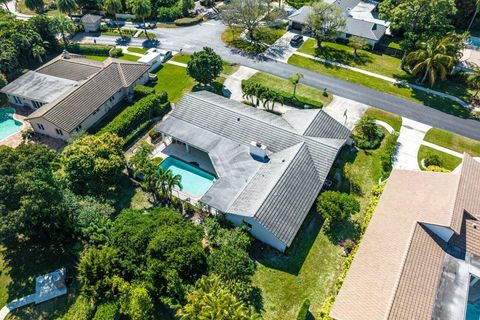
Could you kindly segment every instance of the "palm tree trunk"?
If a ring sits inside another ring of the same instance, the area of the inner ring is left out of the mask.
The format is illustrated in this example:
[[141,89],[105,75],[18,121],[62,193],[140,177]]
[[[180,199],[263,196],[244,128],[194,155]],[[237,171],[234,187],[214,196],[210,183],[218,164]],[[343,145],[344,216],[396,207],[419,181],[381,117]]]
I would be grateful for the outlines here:
[[294,84],[294,87],[293,96],[295,99],[296,95],[297,84]]
[[120,25],[118,23],[118,19],[117,21],[116,17],[114,12],[114,21],[117,26],[119,32],[122,39],[123,39],[123,33],[122,33]]
[[8,6],[8,2],[7,1],[3,2],[3,3],[8,13],[9,11],[10,13],[10,10]]
[[476,8],[473,16],[471,20],[467,29],[467,31],[468,33],[471,28],[471,26],[472,26],[475,19],[478,13],[478,5],[480,5],[480,3],[477,3],[476,6]]
[[151,40],[150,39],[149,37],[146,29],[145,19],[143,16],[142,20],[143,18],[143,24],[145,35],[147,38],[147,40]]
[[65,48],[67,48],[68,42],[66,38],[65,33],[63,30],[61,33]]
[[424,76],[422,78],[421,83],[424,83],[428,75],[428,73],[430,69],[428,66],[425,71]]

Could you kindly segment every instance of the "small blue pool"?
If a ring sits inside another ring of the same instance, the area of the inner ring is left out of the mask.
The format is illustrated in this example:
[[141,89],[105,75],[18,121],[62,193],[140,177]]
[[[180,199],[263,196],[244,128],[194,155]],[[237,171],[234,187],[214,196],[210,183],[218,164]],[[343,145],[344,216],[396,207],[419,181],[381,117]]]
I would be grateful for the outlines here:
[[471,38],[473,37],[469,38],[468,43],[468,44],[472,45],[470,46],[480,47],[480,39],[476,38]]
[[172,174],[181,176],[182,191],[194,197],[200,197],[204,195],[213,184],[215,177],[207,172],[178,159],[171,157],[167,157],[159,166],[166,170],[170,170]]
[[15,112],[15,109],[11,108],[0,108],[0,141],[1,141],[5,139],[11,135],[18,132],[22,129],[23,123],[19,121],[14,119],[13,116]]
[[466,309],[465,320],[480,320],[480,279],[472,275],[470,279],[468,294],[467,308]]

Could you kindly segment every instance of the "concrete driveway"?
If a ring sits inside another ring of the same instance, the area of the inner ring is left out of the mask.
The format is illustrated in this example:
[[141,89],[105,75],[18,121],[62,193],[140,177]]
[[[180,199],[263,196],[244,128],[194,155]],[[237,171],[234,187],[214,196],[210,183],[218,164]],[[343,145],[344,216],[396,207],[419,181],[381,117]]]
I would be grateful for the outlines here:
[[395,169],[414,170],[420,170],[417,159],[417,155],[426,133],[431,127],[431,126],[403,117],[402,125],[397,143],[396,159],[393,166]]
[[292,32],[288,30],[283,36],[278,39],[275,43],[268,48],[264,54],[265,57],[276,60],[282,62],[287,62],[289,57],[298,49],[298,47],[294,47],[290,45],[290,41],[297,33]]
[[352,100],[337,96],[334,96],[332,102],[327,106],[323,108],[324,111],[340,123],[344,125],[349,129],[352,130],[368,108],[369,106]]

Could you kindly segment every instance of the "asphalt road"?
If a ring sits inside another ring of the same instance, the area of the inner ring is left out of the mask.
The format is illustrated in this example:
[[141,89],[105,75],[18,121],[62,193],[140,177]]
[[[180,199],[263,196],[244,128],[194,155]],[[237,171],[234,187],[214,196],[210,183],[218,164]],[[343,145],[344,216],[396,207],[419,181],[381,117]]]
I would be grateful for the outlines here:
[[[398,114],[404,117],[475,139],[480,141],[480,121],[459,118],[409,100],[344,81],[271,59],[263,57],[257,57],[246,55],[234,49],[225,46],[221,40],[221,34],[226,27],[219,21],[209,21],[196,26],[180,28],[158,28],[150,31],[157,35],[155,46],[170,50],[189,52],[200,50],[205,46],[211,47],[225,60],[232,63],[236,63],[281,77],[286,78],[296,72],[301,72],[304,76],[303,83],[322,90],[326,88],[328,92],[394,113]],[[119,44],[116,37],[108,36],[96,37],[97,43],[110,44]],[[144,39],[133,38],[130,43],[123,43],[124,45],[141,46],[145,44]],[[79,34],[72,40],[86,42],[93,42],[93,38]]]

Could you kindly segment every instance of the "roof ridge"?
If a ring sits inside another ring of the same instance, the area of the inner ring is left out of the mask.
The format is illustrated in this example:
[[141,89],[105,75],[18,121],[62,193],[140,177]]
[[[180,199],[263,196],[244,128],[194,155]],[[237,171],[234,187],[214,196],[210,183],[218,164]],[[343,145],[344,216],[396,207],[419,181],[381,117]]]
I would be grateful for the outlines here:
[[[120,63],[117,63],[115,62],[117,66],[117,69],[119,73],[121,81],[124,87],[127,87],[127,82]],[[113,61],[112,63],[114,63]]]

